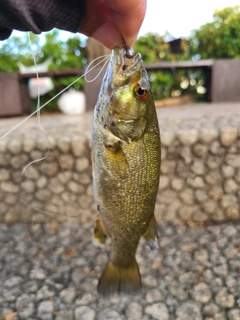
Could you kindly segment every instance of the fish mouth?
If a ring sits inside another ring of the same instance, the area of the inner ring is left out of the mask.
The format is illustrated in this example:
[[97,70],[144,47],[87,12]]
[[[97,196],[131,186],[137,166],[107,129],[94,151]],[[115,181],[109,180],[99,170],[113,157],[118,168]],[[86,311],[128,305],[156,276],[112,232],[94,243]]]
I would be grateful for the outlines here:
[[[129,47],[125,46],[121,47],[123,48],[115,47],[112,51],[112,55],[111,57],[113,70],[113,74],[121,74],[128,77],[129,76],[139,70],[142,66],[143,65],[140,53],[134,53],[133,49]],[[129,48],[131,51],[129,55],[128,53]]]

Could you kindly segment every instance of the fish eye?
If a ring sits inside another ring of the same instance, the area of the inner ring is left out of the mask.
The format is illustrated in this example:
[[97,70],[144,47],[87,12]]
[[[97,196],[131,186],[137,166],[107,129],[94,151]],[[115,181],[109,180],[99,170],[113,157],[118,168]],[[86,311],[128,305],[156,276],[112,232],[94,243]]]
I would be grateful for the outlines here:
[[146,89],[144,89],[140,86],[139,85],[136,89],[136,94],[139,98],[144,99],[146,98],[148,93]]

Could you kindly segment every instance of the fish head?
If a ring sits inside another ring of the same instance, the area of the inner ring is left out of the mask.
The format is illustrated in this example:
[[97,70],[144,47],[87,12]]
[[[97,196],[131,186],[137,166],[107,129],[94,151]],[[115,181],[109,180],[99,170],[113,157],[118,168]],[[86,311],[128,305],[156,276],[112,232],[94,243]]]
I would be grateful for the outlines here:
[[122,140],[129,141],[140,139],[146,130],[148,122],[149,112],[149,108],[154,105],[150,89],[150,86],[147,73],[140,55],[139,53],[128,56],[124,55],[123,49],[117,47],[113,49],[109,65],[103,82],[100,96],[102,101],[101,106],[101,116],[105,126],[115,135]]

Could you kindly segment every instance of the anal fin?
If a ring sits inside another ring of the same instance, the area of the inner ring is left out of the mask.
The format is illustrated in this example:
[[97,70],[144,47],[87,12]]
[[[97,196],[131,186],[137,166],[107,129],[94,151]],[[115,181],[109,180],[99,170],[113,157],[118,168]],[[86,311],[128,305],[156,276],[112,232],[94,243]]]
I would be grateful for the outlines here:
[[150,220],[146,230],[143,235],[149,245],[152,251],[153,250],[157,250],[159,247],[158,238],[159,238],[157,234],[157,227],[156,220],[154,215],[153,214]]

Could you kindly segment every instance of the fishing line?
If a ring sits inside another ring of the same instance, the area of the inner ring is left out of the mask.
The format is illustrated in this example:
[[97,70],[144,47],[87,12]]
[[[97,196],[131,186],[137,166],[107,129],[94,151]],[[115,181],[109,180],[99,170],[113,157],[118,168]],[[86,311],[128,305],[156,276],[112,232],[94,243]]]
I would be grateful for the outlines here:
[[[37,119],[38,125],[43,132],[48,143],[48,147],[47,154],[43,157],[34,160],[29,163],[24,167],[22,171],[19,180],[19,184],[24,173],[32,164],[43,161],[48,157],[50,149],[49,148],[49,144],[57,159],[61,169],[63,173],[64,170],[59,157],[55,149],[50,142],[46,132],[41,123],[40,112],[44,107],[64,92],[82,78],[84,77],[85,81],[89,83],[95,81],[104,69],[109,60],[111,55],[106,55],[98,57],[91,62],[88,66],[84,74],[78,78],[61,91],[48,101],[41,106],[40,103],[40,83],[37,65],[35,55],[31,41],[30,34],[28,32],[28,39],[31,51],[36,72],[37,84],[37,107],[35,111],[14,127],[1,137],[0,136],[0,141],[6,137],[9,134],[15,130],[24,123],[31,117],[37,113]],[[87,79],[87,75],[99,65],[104,63],[97,75],[92,79]],[[30,205],[30,208],[42,213],[54,216],[58,214],[53,212],[52,213],[41,209],[34,206]],[[76,221],[77,219],[76,217],[72,217],[66,216],[66,219]],[[64,175],[65,184],[68,191],[69,189],[69,185]],[[20,202],[26,205],[29,205],[23,198]],[[64,205],[65,212],[67,212],[68,204]],[[100,61],[92,67],[93,63],[100,60]]]
[[[91,62],[87,68],[85,74],[84,73],[84,78],[86,82],[90,83],[96,80],[103,70],[108,62],[109,62],[110,58],[110,55],[104,55],[99,57],[98,57]],[[87,78],[87,74],[93,70],[93,69],[99,65],[99,63],[94,66],[93,68],[89,69],[92,64],[99,59],[102,59],[100,58],[105,58],[100,62],[101,64],[104,60],[105,62],[104,64],[98,73],[93,79],[89,80]]]
[[[37,118],[38,124],[41,130],[43,131],[48,142],[52,146],[44,129],[42,125],[41,126],[40,113],[40,82],[37,65],[33,48],[30,36],[30,32],[28,32],[28,40],[32,56],[35,68],[36,75],[37,81]],[[44,161],[42,160],[46,159],[49,153],[49,146],[48,148],[47,153],[48,154],[43,157],[34,160],[29,163],[23,168],[19,179],[19,183],[24,173],[27,169],[28,167],[37,162]]]
[[[104,61],[106,60],[106,64],[110,58],[111,55],[106,55],[104,59],[97,63],[97,64],[75,80],[69,85],[57,94],[56,95],[41,106],[31,114],[24,119],[15,126],[2,136],[0,137],[0,141],[2,140],[7,136],[14,131],[29,119],[38,112],[42,109],[48,104],[64,92],[68,89],[78,81],[82,78],[85,77],[86,74],[90,72]],[[87,80],[87,82],[91,82],[91,80]],[[102,71],[104,67],[102,67],[101,71],[102,73]],[[100,71],[98,75],[99,77],[100,73]],[[98,58],[94,59],[97,60]],[[96,78],[95,76],[94,81]],[[102,57],[104,57],[103,55]]]
[[38,70],[35,57],[34,51],[32,45],[31,39],[30,36],[30,32],[28,32],[28,39],[31,51],[32,56],[33,58],[35,69],[37,80],[37,115],[38,123],[40,127],[43,131],[45,131],[41,124],[40,117],[40,85],[40,81],[39,77]]

